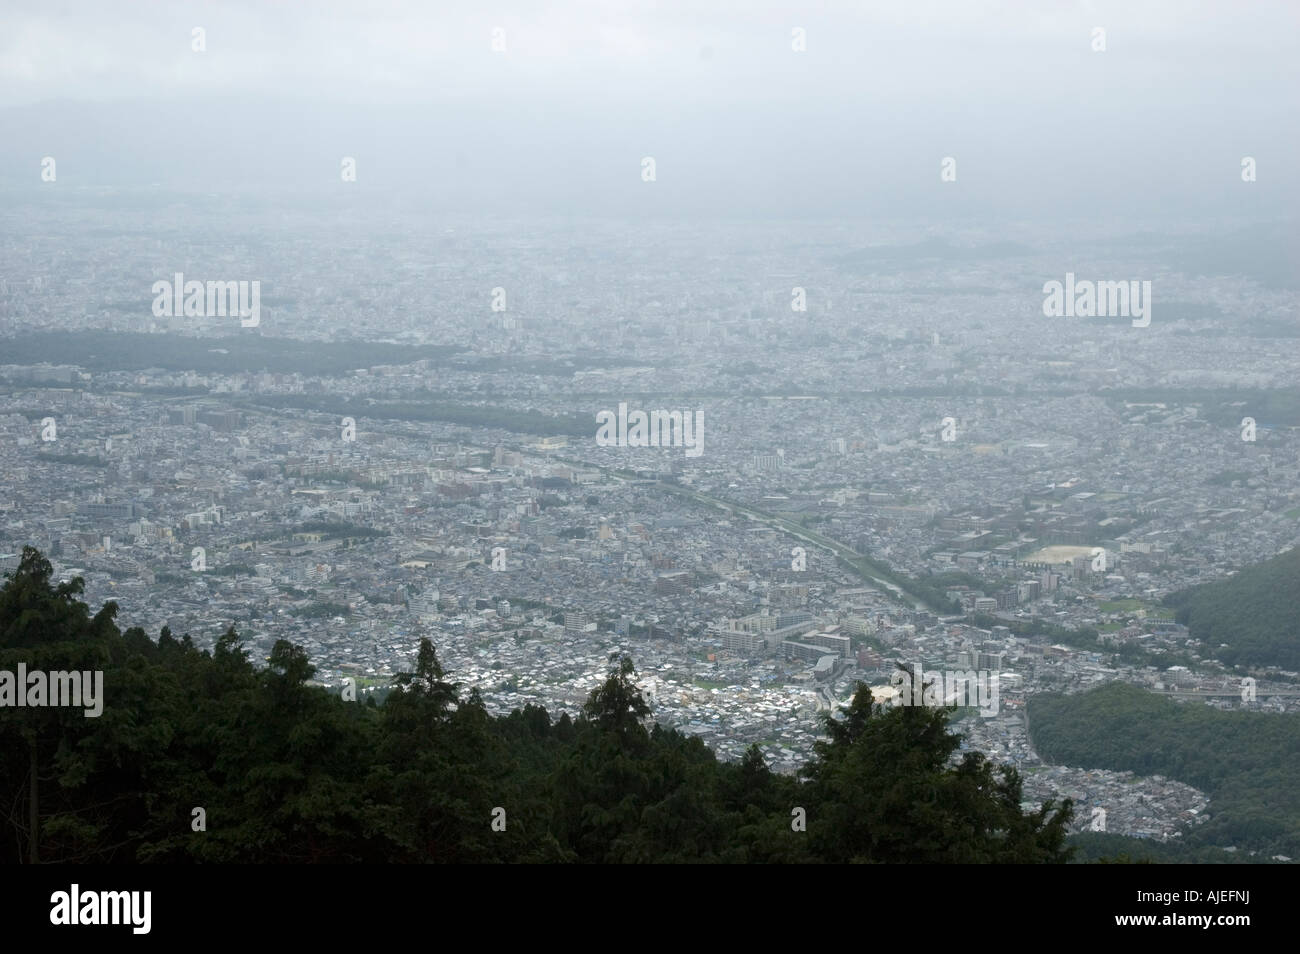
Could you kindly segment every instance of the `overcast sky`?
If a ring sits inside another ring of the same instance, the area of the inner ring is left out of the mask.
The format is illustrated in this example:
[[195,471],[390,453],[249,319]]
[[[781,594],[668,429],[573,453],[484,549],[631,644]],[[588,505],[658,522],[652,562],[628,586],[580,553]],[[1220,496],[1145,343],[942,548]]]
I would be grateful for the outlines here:
[[[762,0],[503,2],[151,2],[4,0],[0,20],[0,188],[38,187],[40,158],[54,155],[65,187],[162,185],[219,190],[335,188],[343,155],[357,158],[358,189],[419,193],[520,209],[639,208],[648,195],[666,209],[784,214],[918,210],[919,214],[1234,216],[1295,214],[1300,90],[1300,2],[1288,0],[1069,2],[773,2]],[[1242,156],[1256,158],[1259,180],[1247,187],[1239,176]],[[940,182],[940,161],[957,160],[957,182]],[[641,183],[643,156],[655,157],[657,182]],[[792,50],[793,29],[806,30],[806,52]],[[193,28],[205,30],[205,53],[192,50]],[[1105,29],[1105,52],[1094,52],[1093,28]],[[505,53],[492,50],[495,28],[504,31]]]

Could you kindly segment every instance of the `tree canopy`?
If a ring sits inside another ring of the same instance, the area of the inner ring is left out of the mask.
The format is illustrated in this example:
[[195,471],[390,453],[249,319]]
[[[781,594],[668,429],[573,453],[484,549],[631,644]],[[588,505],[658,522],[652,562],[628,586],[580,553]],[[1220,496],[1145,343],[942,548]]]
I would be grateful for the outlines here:
[[618,659],[575,718],[530,705],[499,718],[489,714],[478,694],[448,679],[429,640],[420,641],[414,672],[403,674],[382,704],[351,701],[311,682],[315,669],[304,650],[281,639],[263,667],[255,666],[233,626],[207,651],[164,628],[155,642],[137,627],[119,631],[113,602],[91,616],[80,580],[56,584],[50,563],[30,546],[0,592],[0,669],[102,670],[105,694],[102,716],[88,719],[80,708],[0,708],[0,854],[9,861],[206,863],[237,862],[590,862],[595,863],[1060,862],[1068,859],[1069,803],[1022,814],[1019,777],[970,752],[958,759],[946,709],[881,709],[863,684],[842,716],[825,715],[826,738],[798,777],[772,772],[756,745],[738,762],[721,762],[701,740],[655,722],[628,658]]

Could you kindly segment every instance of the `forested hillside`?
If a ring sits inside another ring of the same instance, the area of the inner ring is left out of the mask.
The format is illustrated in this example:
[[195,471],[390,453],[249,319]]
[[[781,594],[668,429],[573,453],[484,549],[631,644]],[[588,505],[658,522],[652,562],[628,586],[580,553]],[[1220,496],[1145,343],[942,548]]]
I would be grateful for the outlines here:
[[1043,760],[1066,765],[1166,776],[1197,787],[1210,795],[1210,821],[1196,827],[1187,837],[1188,845],[1232,847],[1255,850],[1267,857],[1278,853],[1300,858],[1300,719],[1289,714],[1221,711],[1197,702],[1179,703],[1131,685],[1111,683],[1088,692],[1072,695],[1039,695],[1031,698],[1028,705],[1033,744]]
[[299,647],[277,642],[265,667],[254,666],[233,628],[208,653],[164,630],[156,642],[137,627],[119,631],[113,602],[93,615],[81,600],[82,582],[53,583],[50,563],[30,547],[0,594],[0,670],[103,670],[103,714],[89,719],[81,708],[0,707],[0,856],[11,862],[1055,862],[1066,860],[1070,803],[1022,814],[1019,778],[972,753],[950,762],[960,740],[946,729],[947,710],[928,708],[874,709],[863,690],[839,720],[827,716],[827,736],[798,780],[770,772],[756,747],[738,764],[722,763],[698,740],[651,723],[628,659],[618,663],[575,720],[533,706],[498,719],[444,674],[430,642],[420,642],[417,666],[383,702],[351,702],[309,683],[314,668]]
[[1170,594],[1163,602],[1176,609],[1176,621],[1188,626],[1192,636],[1215,648],[1226,642],[1226,647],[1214,650],[1214,655],[1229,665],[1256,666],[1274,666],[1293,671],[1300,670],[1300,548],[1294,548],[1266,561],[1246,568],[1226,579]]

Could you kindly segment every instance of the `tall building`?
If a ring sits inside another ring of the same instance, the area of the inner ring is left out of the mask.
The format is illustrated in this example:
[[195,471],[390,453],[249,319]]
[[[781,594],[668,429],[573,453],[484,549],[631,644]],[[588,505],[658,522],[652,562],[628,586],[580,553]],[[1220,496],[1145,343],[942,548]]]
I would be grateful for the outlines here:
[[690,575],[687,571],[678,571],[658,575],[654,585],[654,592],[658,595],[685,595],[689,593]]
[[849,658],[851,654],[851,641],[849,637],[836,634],[814,634],[804,637],[804,641],[822,648],[824,652],[829,649],[842,658]]
[[724,630],[718,634],[721,640],[723,649],[734,652],[750,653],[764,650],[766,642],[761,634]]
[[408,606],[410,613],[415,616],[423,618],[434,618],[439,615],[438,604],[440,597],[438,589],[427,589],[421,593],[409,599]]
[[88,502],[79,504],[78,513],[96,519],[106,519],[129,520],[136,516],[137,506],[131,503],[119,503]]
[[807,662],[818,663],[824,656],[834,658],[834,655],[828,652],[826,647],[792,640],[785,640],[780,644],[786,659],[799,659]]
[[241,422],[240,412],[233,410],[220,410],[218,411],[206,411],[197,415],[197,422],[205,424],[220,432],[230,432],[238,428]]
[[814,618],[813,613],[803,610],[795,610],[779,614],[776,618],[775,628],[780,629],[790,626],[811,622]]

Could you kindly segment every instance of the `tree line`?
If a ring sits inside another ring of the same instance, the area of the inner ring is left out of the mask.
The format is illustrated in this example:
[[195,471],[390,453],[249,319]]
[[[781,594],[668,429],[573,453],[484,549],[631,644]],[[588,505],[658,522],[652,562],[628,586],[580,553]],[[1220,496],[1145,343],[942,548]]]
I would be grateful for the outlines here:
[[882,710],[863,685],[839,715],[824,714],[825,736],[796,776],[773,772],[756,745],[738,762],[721,762],[701,740],[655,722],[627,658],[616,661],[575,718],[531,704],[500,718],[489,713],[477,691],[450,681],[430,641],[420,640],[415,665],[378,704],[372,693],[359,702],[312,683],[314,668],[304,650],[281,639],[258,666],[232,626],[207,651],[164,628],[156,641],[138,627],[119,630],[113,601],[93,614],[81,599],[83,580],[56,582],[50,562],[29,546],[0,591],[0,670],[103,671],[103,714],[88,719],[81,708],[0,706],[0,854],[10,862],[171,863],[485,863],[498,862],[635,863],[927,863],[1064,862],[1071,854],[1065,837],[1074,811],[1069,801],[1022,812],[1020,776],[974,752],[959,753],[960,737],[948,730],[949,709],[909,707]]

